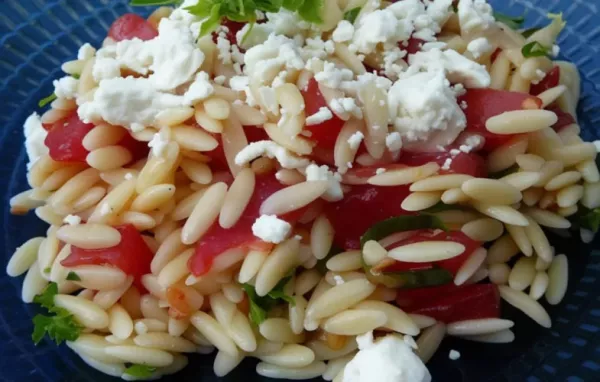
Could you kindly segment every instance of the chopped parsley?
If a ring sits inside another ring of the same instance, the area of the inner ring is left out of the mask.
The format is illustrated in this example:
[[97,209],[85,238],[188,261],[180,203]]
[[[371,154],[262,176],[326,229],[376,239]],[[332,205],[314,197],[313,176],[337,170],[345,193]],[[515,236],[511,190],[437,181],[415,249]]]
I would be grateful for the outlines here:
[[493,12],[494,17],[497,21],[501,22],[509,27],[514,30],[518,29],[522,26],[525,21],[525,15],[519,16],[517,17],[503,14],[499,12]]
[[70,272],[69,272],[66,278],[66,280],[73,281],[81,281],[81,279],[78,275],[78,274],[72,271]]
[[52,93],[52,94],[42,99],[38,102],[38,105],[40,108],[45,106],[57,99],[57,95],[54,93]]
[[354,8],[349,10],[344,13],[343,19],[353,24],[358,16],[361,10],[361,7],[356,7]]
[[250,305],[249,318],[255,325],[259,325],[266,320],[269,311],[277,305],[286,302],[295,305],[295,301],[293,297],[285,294],[283,290],[285,286],[291,278],[291,275],[282,279],[266,296],[258,296],[254,287],[254,286],[246,283],[241,285],[245,291],[249,299]]
[[156,367],[152,367],[147,365],[138,364],[134,364],[130,366],[125,370],[125,374],[127,374],[134,377],[141,378],[150,378],[155,371],[156,371]]
[[533,41],[523,46],[522,53],[525,58],[546,56],[550,55],[552,51],[552,47],[547,47],[536,41]]
[[32,341],[37,345],[43,338],[46,334],[59,345],[64,341],[75,341],[80,335],[82,328],[75,320],[72,314],[65,309],[55,306],[54,302],[54,298],[58,292],[58,288],[56,283],[50,283],[46,288],[42,294],[35,296],[34,302],[40,305],[50,313],[49,315],[38,314],[33,318],[34,330],[32,334]]

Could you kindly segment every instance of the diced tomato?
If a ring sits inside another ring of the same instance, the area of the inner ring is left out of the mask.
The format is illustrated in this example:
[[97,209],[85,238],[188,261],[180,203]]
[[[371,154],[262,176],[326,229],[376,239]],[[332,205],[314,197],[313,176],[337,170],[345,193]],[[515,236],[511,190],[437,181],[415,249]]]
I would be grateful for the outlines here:
[[465,131],[478,134],[485,138],[485,142],[484,151],[490,151],[508,141],[514,135],[499,135],[488,131],[485,127],[486,121],[490,118],[508,111],[520,110],[528,108],[541,108],[543,102],[537,97],[523,93],[491,89],[468,89],[466,93],[457,100],[460,103],[465,100],[467,107],[464,111],[467,119],[467,127]]
[[570,125],[576,123],[574,117],[570,113],[563,111],[557,104],[552,104],[545,109],[552,111],[557,115],[558,119],[556,123],[551,127],[557,132]]
[[330,203],[325,207],[327,215],[335,230],[334,243],[340,247],[347,249],[360,249],[360,236],[375,223],[391,217],[412,214],[405,211],[401,208],[401,203],[409,193],[409,186],[402,186],[384,187],[367,185],[352,186],[350,191],[344,195],[344,199],[338,202]]
[[477,177],[485,177],[487,172],[484,159],[479,155],[475,153],[464,153],[462,152],[453,156],[448,152],[434,153],[413,153],[403,152],[400,158],[399,162],[408,166],[419,166],[431,162],[435,162],[442,166],[443,166],[448,158],[452,159],[448,170],[441,169],[439,173],[441,174],[452,173],[465,174]]
[[129,40],[134,38],[138,38],[142,40],[150,40],[156,37],[158,34],[157,30],[145,19],[138,15],[132,13],[128,13],[123,15],[113,22],[107,35],[116,41]]
[[457,286],[453,283],[443,285],[423,288],[409,289],[398,289],[396,297],[396,304],[403,309],[417,309],[417,308],[441,297],[449,295],[459,290],[463,286]]
[[56,161],[75,162],[85,162],[89,151],[82,146],[82,141],[85,136],[94,126],[93,124],[87,124],[82,122],[79,118],[76,111],[69,116],[50,125],[47,137],[44,142],[49,150],[50,157]]
[[404,46],[400,45],[400,48],[406,50],[408,54],[413,54],[420,51],[422,45],[425,41],[422,40],[417,38],[411,37],[408,41],[406,46]]
[[145,290],[141,282],[142,275],[150,273],[150,264],[154,255],[143,239],[141,235],[133,225],[127,224],[115,227],[121,233],[121,242],[117,245],[113,247],[93,250],[80,248],[73,246],[70,255],[60,263],[66,267],[73,267],[81,265],[111,265],[119,268],[125,273],[134,277],[134,285],[141,290]]
[[[246,208],[237,223],[232,227],[228,229],[224,229],[216,221],[213,225],[202,237],[196,246],[195,254],[190,260],[188,265],[191,272],[197,276],[203,275],[209,271],[215,258],[222,253],[230,249],[238,248],[242,247],[252,249],[263,250],[271,248],[271,244],[263,242],[253,235],[251,228],[255,221],[260,215],[259,210],[262,202],[274,193],[284,187],[272,174],[257,176],[255,186],[254,192]],[[292,224],[302,215],[304,208],[279,217],[279,218],[287,221]]]
[[132,155],[132,159],[131,163],[135,162],[143,158],[147,157],[149,152],[149,148],[147,142],[138,141],[132,136],[128,133],[121,139],[121,141],[117,144],[128,149]]
[[[426,288],[419,290],[418,301],[412,300],[417,305],[409,308],[405,308],[408,312],[425,315],[434,318],[439,321],[449,323],[471,319],[494,318],[500,318],[500,298],[498,288],[492,284],[473,284],[459,287],[447,286],[432,288]],[[410,293],[415,291],[399,291],[397,299],[401,301],[406,292]]]
[[492,63],[496,60],[498,56],[502,51],[500,48],[497,48],[492,54],[490,58]]
[[560,66],[556,66],[550,70],[542,80],[537,84],[532,84],[530,90],[530,94],[536,96],[545,91],[554,87],[558,86],[560,78]]
[[[225,34],[225,38],[232,44],[237,44],[236,33],[244,27],[245,23],[240,22],[232,21],[226,18],[222,21],[221,25],[228,28],[228,30]],[[213,33],[212,37],[214,42],[217,43],[217,33]],[[242,51],[241,49],[240,47],[240,51]]]
[[460,231],[448,232],[442,232],[435,234],[426,231],[412,236],[405,240],[399,241],[387,249],[390,249],[409,244],[427,241],[449,241],[459,243],[465,246],[464,252],[458,256],[450,259],[435,262],[425,263],[416,263],[398,262],[384,270],[391,271],[390,269],[401,270],[406,270],[425,269],[437,266],[447,270],[455,275],[463,264],[475,250],[481,246],[480,242],[473,240]]
[[[345,122],[334,115],[332,118],[319,124],[305,127],[305,129],[311,132],[313,134],[308,138],[315,142],[320,148],[332,150],[334,146],[338,135]],[[307,88],[301,91],[305,104],[305,112],[306,116],[313,115],[319,111],[321,107],[327,107],[327,103],[319,90],[318,82],[314,78],[309,81]]]

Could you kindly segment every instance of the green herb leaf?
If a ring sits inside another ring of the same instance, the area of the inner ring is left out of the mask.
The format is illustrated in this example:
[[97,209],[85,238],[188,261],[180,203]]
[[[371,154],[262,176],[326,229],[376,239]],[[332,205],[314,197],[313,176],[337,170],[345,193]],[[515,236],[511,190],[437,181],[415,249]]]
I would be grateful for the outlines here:
[[34,296],[33,302],[40,305],[48,310],[55,308],[54,302],[54,298],[58,293],[58,288],[56,283],[52,282],[45,289],[42,294]]
[[464,210],[463,206],[457,205],[452,205],[446,204],[442,202],[438,202],[437,204],[422,211],[422,213],[433,214],[446,211],[455,210]]
[[55,93],[52,93],[52,94],[44,98],[38,102],[38,105],[40,108],[45,106],[57,99],[57,97]]
[[152,367],[147,365],[138,364],[134,364],[130,366],[125,370],[125,374],[131,375],[131,376],[139,378],[147,378],[151,377],[154,372],[156,371],[156,367]]
[[202,22],[200,32],[200,36],[203,36],[215,30],[219,25],[221,20],[220,9],[221,8],[220,4],[214,4],[211,8],[209,15],[206,19]]
[[45,268],[44,268],[43,272],[46,273],[50,273],[51,271],[51,267],[47,267]]
[[542,29],[543,28],[538,27],[534,27],[525,30],[521,32],[521,34],[524,38],[528,38],[532,35],[538,31]]
[[288,10],[292,11],[296,11],[301,7],[304,2],[304,0],[283,0],[282,5],[282,7]]
[[432,267],[434,268],[410,271],[394,272],[383,272],[374,276],[371,272],[366,272],[367,278],[374,283],[383,285],[389,288],[395,288],[408,289],[429,287],[443,285],[450,283],[454,278],[451,272],[441,267]]
[[547,56],[551,54],[552,48],[547,47],[543,45],[536,41],[534,41],[525,45],[522,49],[522,53],[525,58]]
[[361,7],[356,7],[352,9],[345,12],[343,18],[345,19],[344,20],[348,21],[353,24],[361,10]]
[[320,23],[323,21],[320,15],[322,9],[324,4],[324,0],[305,0],[303,4],[298,8],[298,14],[306,21],[313,23]]
[[266,295],[262,297],[257,295],[254,286],[246,283],[241,285],[248,297],[250,304],[249,318],[255,325],[259,325],[266,320],[268,312],[274,307],[285,302],[295,306],[295,299],[291,296],[285,294],[283,290],[285,286],[291,278],[290,276],[284,278]]
[[376,223],[367,230],[361,237],[361,249],[367,241],[374,240],[379,240],[397,232],[421,229],[441,229],[446,231],[447,229],[441,220],[435,216],[426,214],[420,214],[422,215],[408,216],[401,216],[387,219]]
[[[595,234],[600,228],[600,207],[592,210],[586,209],[584,211],[580,216],[579,221],[580,227],[593,231]],[[584,208],[581,205],[580,208]]]
[[131,0],[129,4],[131,6],[150,6],[169,5],[173,5],[178,6],[184,1],[180,0]]
[[81,279],[78,275],[78,274],[72,271],[70,272],[69,272],[66,278],[66,280],[73,281],[81,281]]
[[525,20],[525,15],[524,15],[517,17],[512,16],[503,14],[499,12],[493,12],[494,18],[498,21],[503,23],[512,29],[518,29],[521,27]]
[[82,328],[75,320],[72,314],[64,308],[56,307],[54,303],[54,298],[58,292],[58,288],[56,283],[50,283],[46,288],[43,293],[34,297],[34,302],[47,309],[51,315],[38,314],[33,318],[34,330],[32,334],[32,341],[37,345],[43,338],[46,334],[59,345],[64,341],[75,341],[80,335]]

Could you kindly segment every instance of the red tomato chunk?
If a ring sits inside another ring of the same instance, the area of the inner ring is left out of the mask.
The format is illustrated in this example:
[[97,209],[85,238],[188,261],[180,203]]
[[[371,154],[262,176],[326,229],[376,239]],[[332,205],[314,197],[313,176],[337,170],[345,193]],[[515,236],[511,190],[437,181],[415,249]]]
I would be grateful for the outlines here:
[[[211,269],[214,259],[219,255],[230,249],[241,248],[270,249],[271,245],[263,242],[253,235],[252,230],[252,226],[257,218],[260,216],[259,210],[262,202],[275,192],[285,187],[272,174],[257,176],[253,195],[238,222],[232,227],[228,229],[224,229],[216,221],[213,225],[202,237],[196,245],[195,255],[190,260],[188,265],[190,270],[194,275],[199,276],[207,273]],[[293,225],[305,210],[301,209],[279,217],[279,218],[287,221]]]
[[121,241],[118,245],[109,248],[89,250],[72,246],[71,254],[60,263],[66,267],[73,267],[81,265],[111,265],[119,268],[125,273],[134,277],[134,285],[143,292],[145,289],[140,281],[143,275],[150,273],[150,264],[154,255],[143,239],[141,235],[133,225],[127,224],[115,227],[121,234]]
[[84,148],[82,144],[82,140],[89,131],[94,128],[94,124],[89,124],[83,123],[75,112],[68,117],[64,119],[47,126],[48,134],[44,142],[48,148],[50,157],[55,161],[74,162],[85,162],[89,151]]
[[[305,130],[309,131],[313,134],[308,138],[313,141],[321,148],[333,150],[338,135],[345,122],[334,115],[332,118],[316,125],[306,126]],[[301,90],[305,104],[305,113],[307,117],[317,113],[321,107],[327,107],[327,103],[319,90],[318,82],[314,79],[311,79],[306,89]]]
[[556,66],[550,70],[542,80],[537,84],[532,84],[530,90],[530,94],[536,96],[547,90],[552,88],[558,86],[560,78],[560,66]]
[[157,30],[145,19],[135,14],[129,13],[123,15],[113,22],[107,35],[116,41],[129,40],[134,38],[138,38],[142,40],[150,40],[158,36]]
[[397,298],[397,303],[409,312],[429,316],[445,323],[449,323],[471,319],[500,318],[500,298],[498,288],[492,284],[476,284],[457,287],[451,284],[444,286],[411,290],[399,290]]

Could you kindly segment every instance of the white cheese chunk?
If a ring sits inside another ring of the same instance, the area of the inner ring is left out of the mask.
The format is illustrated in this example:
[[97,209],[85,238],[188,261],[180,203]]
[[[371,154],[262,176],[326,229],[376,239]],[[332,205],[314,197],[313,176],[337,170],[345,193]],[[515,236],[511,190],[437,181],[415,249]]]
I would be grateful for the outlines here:
[[457,351],[453,349],[449,351],[449,359],[452,360],[457,360],[459,359],[461,355],[460,352]]
[[25,147],[29,160],[27,167],[29,170],[37,160],[43,155],[48,154],[48,149],[44,142],[47,135],[47,132],[42,125],[40,117],[35,111],[26,120],[24,124]]
[[75,99],[79,82],[80,81],[70,76],[66,76],[59,79],[53,81],[54,89],[54,94],[59,98],[70,99]]
[[486,0],[460,0],[458,4],[458,15],[461,32],[483,31],[491,26],[495,21],[492,7],[488,4]]
[[364,134],[362,132],[358,131],[357,131],[349,137],[347,141],[351,149],[357,149],[360,145],[364,138]]
[[386,147],[392,152],[396,152],[401,150],[402,146],[402,138],[399,132],[392,132],[386,136]]
[[63,220],[64,223],[70,225],[76,225],[80,224],[82,220],[80,216],[68,214]]
[[360,351],[355,356],[345,367],[342,382],[431,382],[431,376],[425,365],[404,340],[396,335],[389,335],[374,342],[372,342],[372,333],[368,336],[361,336],[357,337]]
[[358,20],[358,24],[354,33],[353,44],[357,52],[368,54],[374,52],[379,44],[392,45],[401,40],[407,40],[413,31],[413,27],[409,20],[400,22],[392,9],[393,5],[385,9],[379,9],[365,15]]
[[320,181],[322,180],[329,181],[329,186],[327,190],[323,195],[323,199],[331,202],[338,201],[343,199],[343,191],[341,187],[341,175],[337,173],[330,171],[327,165],[319,166],[315,164],[312,164],[306,167],[306,177],[307,181]]
[[163,156],[163,154],[169,142],[168,136],[167,135],[166,130],[163,129],[156,133],[154,135],[152,139],[148,144],[148,147],[152,149],[152,154],[157,157]]
[[409,56],[410,67],[402,76],[407,77],[411,76],[420,71],[443,71],[452,83],[463,83],[466,87],[477,88],[484,88],[489,87],[491,80],[490,76],[485,66],[472,61],[453,50],[448,50],[442,51],[438,49],[432,49],[426,52],[419,52]]
[[290,232],[292,227],[289,223],[278,218],[274,215],[261,215],[254,223],[252,226],[252,231],[255,236],[266,242],[275,243],[280,243],[286,239]]
[[467,46],[467,49],[476,59],[486,54],[490,53],[493,49],[493,47],[487,38],[481,37],[471,41]]
[[276,74],[284,69],[291,70],[300,70],[304,68],[304,63],[299,46],[295,41],[285,36],[272,34],[264,43],[255,46],[246,51],[244,58],[245,65],[244,69],[244,73],[263,84],[271,82]]
[[333,115],[329,108],[325,107],[321,107],[316,113],[306,118],[306,126],[308,126],[317,125],[322,123],[333,118]]
[[308,165],[308,160],[297,156],[285,148],[272,141],[260,141],[251,143],[238,153],[235,158],[235,163],[240,166],[242,166],[261,156],[266,156],[270,158],[276,158],[283,168],[295,169],[304,167]]
[[80,60],[87,60],[91,58],[96,54],[96,50],[91,44],[87,43],[83,44],[78,51],[77,59]]
[[341,20],[338,24],[336,28],[333,32],[332,37],[333,41],[338,42],[344,42],[352,40],[354,33],[354,27],[349,21],[345,20]]
[[208,73],[202,71],[196,74],[194,82],[190,86],[184,95],[184,99],[186,104],[192,105],[200,101],[204,100],[214,93],[214,88],[210,82]]
[[316,73],[314,78],[320,83],[322,83],[328,87],[334,89],[339,87],[343,81],[351,81],[354,77],[354,73],[350,70],[346,68],[340,68],[336,67],[334,63],[330,62],[325,62],[323,71]]
[[435,134],[441,131],[445,132],[445,138],[435,144],[444,146],[452,142],[466,126],[466,118],[464,113],[457,103],[454,91],[450,88],[450,84],[441,71],[419,73],[411,77],[396,81],[388,94],[388,102],[389,116],[397,132],[407,141],[427,141]]

